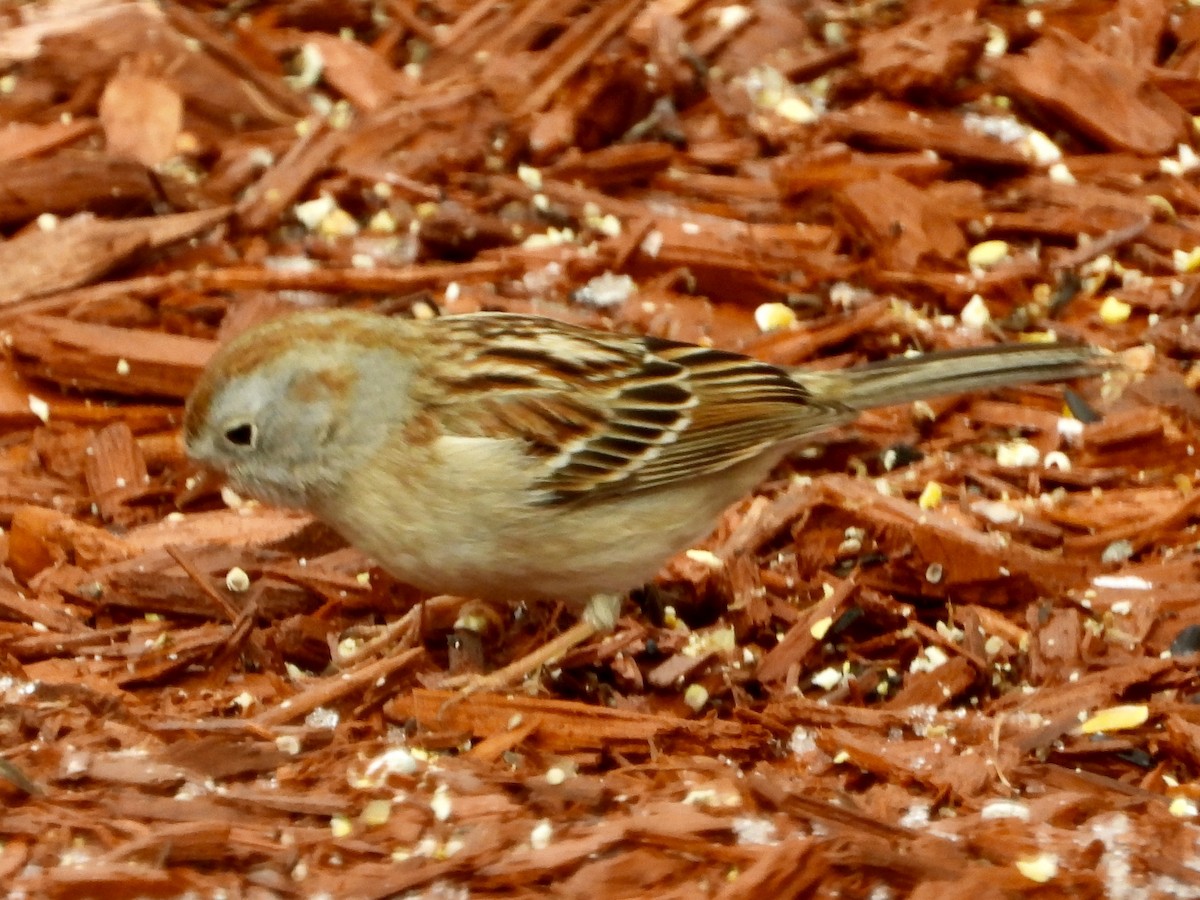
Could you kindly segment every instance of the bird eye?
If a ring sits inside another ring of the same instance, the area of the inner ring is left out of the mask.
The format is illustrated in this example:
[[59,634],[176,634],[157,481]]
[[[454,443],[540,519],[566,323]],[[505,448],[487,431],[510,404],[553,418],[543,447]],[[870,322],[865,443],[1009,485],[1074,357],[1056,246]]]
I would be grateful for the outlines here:
[[224,438],[231,445],[244,448],[251,448],[255,445],[257,438],[257,430],[251,422],[241,422],[228,427],[224,432]]

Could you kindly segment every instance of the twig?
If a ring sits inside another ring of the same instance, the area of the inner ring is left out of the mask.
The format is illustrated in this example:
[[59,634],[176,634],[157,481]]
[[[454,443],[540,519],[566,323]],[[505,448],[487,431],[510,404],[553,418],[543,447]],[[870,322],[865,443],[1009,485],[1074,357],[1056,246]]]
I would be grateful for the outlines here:
[[339,698],[354,693],[390,676],[425,655],[424,647],[415,647],[394,656],[385,657],[353,671],[345,672],[323,679],[318,683],[256,716],[253,721],[262,726],[283,725]]

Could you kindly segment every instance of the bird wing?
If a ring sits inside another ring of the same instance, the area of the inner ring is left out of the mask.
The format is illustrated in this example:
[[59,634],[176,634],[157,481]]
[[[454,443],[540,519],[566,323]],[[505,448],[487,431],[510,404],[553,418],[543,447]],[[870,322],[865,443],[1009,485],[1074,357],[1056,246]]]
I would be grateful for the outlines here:
[[532,453],[545,459],[545,474],[534,487],[540,500],[547,503],[582,501],[653,488],[723,470],[759,456],[775,446],[848,420],[853,415],[846,406],[815,401],[808,390],[779,368],[732,353],[657,339],[604,334],[561,324],[548,331],[543,319],[503,314],[478,314],[439,320],[460,332],[453,344],[459,352],[443,377],[452,382],[444,400],[454,408],[438,418],[454,433],[473,436],[507,435],[525,442]]

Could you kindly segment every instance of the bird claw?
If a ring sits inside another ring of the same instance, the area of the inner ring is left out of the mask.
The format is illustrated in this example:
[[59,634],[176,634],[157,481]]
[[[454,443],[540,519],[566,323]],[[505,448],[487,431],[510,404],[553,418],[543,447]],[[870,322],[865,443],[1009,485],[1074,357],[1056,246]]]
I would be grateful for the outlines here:
[[440,685],[444,689],[451,690],[455,692],[439,706],[436,715],[437,721],[441,722],[449,711],[462,703],[479,689],[471,684],[471,680],[480,676],[456,676],[448,679]]
[[449,698],[439,709],[439,720],[445,711],[462,702],[471,695],[482,692],[498,692],[512,688],[553,660],[557,659],[595,635],[598,629],[586,620],[582,620],[569,629],[525,656],[500,669],[488,674],[469,674],[450,676],[441,682],[440,688],[456,691],[456,696]]

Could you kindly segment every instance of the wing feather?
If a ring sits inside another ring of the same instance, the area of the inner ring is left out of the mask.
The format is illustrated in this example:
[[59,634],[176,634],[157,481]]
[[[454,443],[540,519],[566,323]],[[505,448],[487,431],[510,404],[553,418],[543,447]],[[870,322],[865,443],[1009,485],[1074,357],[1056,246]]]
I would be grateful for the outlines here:
[[658,487],[700,475],[716,473],[763,454],[779,444],[851,418],[845,406],[815,403],[809,392],[783,370],[737,354],[656,339],[607,334],[557,323],[551,331],[540,318],[504,314],[476,314],[438,319],[443,327],[457,330],[459,356],[447,362],[441,374],[450,387],[441,404],[455,407],[454,414],[442,417],[457,433],[476,435],[510,434],[546,460],[546,475],[536,486],[537,496],[545,503],[579,502]]

